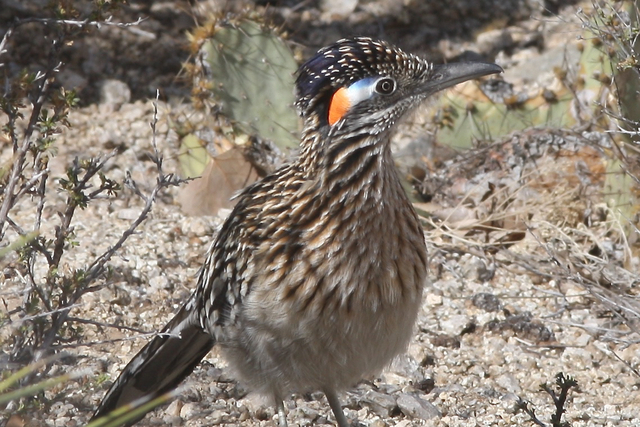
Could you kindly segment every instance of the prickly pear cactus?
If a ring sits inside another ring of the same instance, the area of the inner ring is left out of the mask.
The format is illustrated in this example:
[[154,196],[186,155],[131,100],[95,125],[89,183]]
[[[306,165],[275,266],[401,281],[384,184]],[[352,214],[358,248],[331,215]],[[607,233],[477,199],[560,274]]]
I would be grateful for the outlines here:
[[[635,1],[599,5],[594,3],[594,9],[589,15],[582,18],[584,26],[590,31],[593,50],[593,61],[608,62],[612,66],[596,76],[603,85],[610,85],[616,97],[617,108],[614,101],[601,104],[614,113],[605,117],[613,124],[610,135],[616,142],[616,150],[605,150],[606,154],[613,159],[607,162],[606,179],[604,192],[609,205],[614,207],[620,221],[629,233],[631,240],[637,240],[637,227],[629,227],[630,218],[637,218],[640,214],[640,192],[636,181],[640,171],[637,152],[640,145],[640,110],[637,93],[640,89],[640,67],[639,63],[640,43],[638,39],[638,29],[640,25],[639,3]],[[616,154],[621,152],[626,154],[623,157]]]
[[531,94],[514,94],[509,83],[499,80],[491,80],[478,86],[473,82],[463,85],[461,89],[448,92],[441,100],[444,106],[433,116],[439,128],[437,138],[439,142],[457,149],[470,149],[476,141],[491,140],[505,135],[514,131],[542,125],[561,128],[575,124],[575,118],[569,113],[573,97],[567,87],[560,87],[556,90]]
[[[579,44],[563,46],[561,66],[553,67],[553,78],[550,84],[548,79],[530,92],[515,93],[512,85],[499,79],[481,82],[468,82],[449,91],[440,100],[433,120],[438,127],[436,139],[440,143],[458,149],[468,149],[479,141],[497,139],[515,131],[536,127],[567,129],[586,126],[593,130],[607,132],[611,139],[599,144],[607,177],[601,192],[610,206],[615,206],[621,224],[629,224],[628,218],[632,218],[640,212],[640,198],[631,175],[623,171],[635,167],[638,161],[621,160],[617,150],[625,151],[625,146],[638,145],[634,138],[640,139],[638,128],[640,113],[637,93],[640,87],[640,69],[637,52],[640,47],[637,35],[640,21],[637,2],[621,2],[602,6],[594,3],[592,9],[579,14],[584,29]],[[541,56],[538,61],[551,64],[550,58]],[[509,69],[504,79],[509,80]]]
[[290,148],[297,145],[298,119],[294,109],[293,77],[297,64],[291,52],[275,28],[263,23],[259,16],[248,10],[235,16],[217,14],[188,34],[193,60],[183,65],[192,83],[192,100],[197,112],[186,117],[175,117],[173,128],[181,140],[178,157],[183,177],[197,178],[181,190],[178,200],[185,213],[194,215],[215,214],[220,207],[230,207],[229,196],[257,179],[263,165],[255,165],[254,158],[245,154],[257,152],[253,141],[264,141],[265,146],[273,147],[272,151],[277,160]]
[[[612,102],[612,92],[610,86],[613,67],[610,58],[603,54],[592,34],[585,35],[579,51],[574,47],[567,47],[567,50],[573,49],[575,55],[568,55],[563,51],[563,60],[569,63],[554,68],[552,81],[526,92],[515,92],[511,84],[498,78],[479,83],[469,82],[448,92],[442,97],[440,107],[434,117],[435,121],[439,128],[437,138],[440,143],[459,149],[471,148],[474,142],[499,138],[511,132],[533,127],[560,128],[569,128],[580,123],[599,122],[603,116],[602,107]],[[538,60],[553,62],[551,57]],[[509,71],[506,74],[508,80]]]
[[198,59],[201,63],[204,74],[203,78],[211,82],[209,86],[223,113],[230,119],[244,132],[271,140],[280,148],[295,147],[299,139],[295,136],[298,126],[298,119],[293,108],[294,98],[292,89],[294,84],[293,74],[298,67],[292,53],[273,29],[248,19],[244,19],[237,22],[220,25],[211,32],[211,36],[201,45]]
[[180,139],[181,143],[180,150],[178,157],[182,174],[186,178],[196,178],[202,175],[211,158],[202,141],[195,134],[187,134]]

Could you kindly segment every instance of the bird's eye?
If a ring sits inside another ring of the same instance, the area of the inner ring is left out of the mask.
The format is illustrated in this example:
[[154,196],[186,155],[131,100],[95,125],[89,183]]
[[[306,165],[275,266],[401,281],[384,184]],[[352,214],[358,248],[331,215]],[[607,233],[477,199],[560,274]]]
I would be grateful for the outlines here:
[[375,91],[380,94],[387,95],[391,94],[395,91],[396,87],[395,81],[391,78],[383,78],[377,81],[375,88]]

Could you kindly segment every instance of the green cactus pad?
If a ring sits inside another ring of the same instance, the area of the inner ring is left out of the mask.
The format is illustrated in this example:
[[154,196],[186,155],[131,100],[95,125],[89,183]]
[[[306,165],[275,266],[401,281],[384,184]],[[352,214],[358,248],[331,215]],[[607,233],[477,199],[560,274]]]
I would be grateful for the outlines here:
[[235,24],[218,28],[210,39],[203,44],[200,50],[206,77],[212,81],[211,89],[221,106],[222,113],[237,123],[243,132],[271,140],[280,148],[296,147],[298,143],[298,137],[294,134],[298,127],[298,119],[293,108],[294,98],[292,89],[294,84],[293,74],[298,67],[291,52],[278,35],[270,29],[248,19]]

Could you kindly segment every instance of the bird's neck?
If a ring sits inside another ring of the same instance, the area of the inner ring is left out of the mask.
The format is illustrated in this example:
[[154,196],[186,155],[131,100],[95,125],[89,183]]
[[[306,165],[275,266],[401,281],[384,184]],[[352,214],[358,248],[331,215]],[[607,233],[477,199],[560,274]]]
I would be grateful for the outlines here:
[[296,164],[309,180],[315,182],[318,188],[322,188],[327,196],[339,198],[342,203],[350,203],[357,199],[361,201],[376,201],[384,203],[400,197],[406,199],[396,171],[389,144],[390,132],[373,135],[366,132],[358,132],[335,134],[331,132],[321,132],[315,131],[303,133],[300,156]]

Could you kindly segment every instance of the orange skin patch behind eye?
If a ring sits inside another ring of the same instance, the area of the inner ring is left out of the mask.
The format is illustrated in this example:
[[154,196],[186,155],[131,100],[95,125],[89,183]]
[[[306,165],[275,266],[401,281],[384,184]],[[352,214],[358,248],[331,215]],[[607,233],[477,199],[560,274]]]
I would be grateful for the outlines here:
[[336,91],[332,97],[329,107],[328,114],[328,121],[330,125],[333,125],[343,117],[349,109],[351,105],[349,98],[347,94],[347,89],[341,88]]

